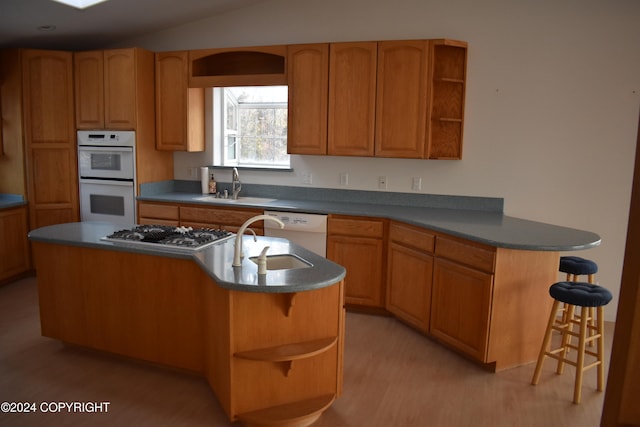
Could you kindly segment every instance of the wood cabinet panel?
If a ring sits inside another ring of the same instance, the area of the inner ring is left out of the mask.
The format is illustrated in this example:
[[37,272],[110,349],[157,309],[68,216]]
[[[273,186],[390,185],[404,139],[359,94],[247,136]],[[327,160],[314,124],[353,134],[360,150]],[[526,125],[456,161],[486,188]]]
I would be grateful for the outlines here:
[[328,219],[327,258],[343,266],[348,270],[345,280],[345,302],[349,304],[374,308],[384,308],[386,264],[385,257],[386,244],[383,238],[385,234],[385,222],[382,220],[353,217],[342,217],[330,215]]
[[188,51],[179,51],[177,52],[164,52],[155,54],[156,88],[156,145],[159,150],[188,151],[203,151],[205,146],[205,107],[204,88],[188,88],[189,58]]
[[429,331],[433,266],[433,256],[392,241],[389,246],[386,308],[400,319],[414,326],[419,330],[425,333]]
[[112,49],[104,51],[104,97],[105,127],[108,129],[117,129],[132,130],[136,129],[137,119],[137,101],[136,96],[138,92],[136,73],[136,66],[135,49]]
[[357,219],[331,216],[328,222],[328,235],[337,235],[354,236],[367,237],[382,238],[384,234],[384,222],[381,220],[371,219],[371,220],[359,218]]
[[160,204],[156,203],[138,202],[138,212],[141,217],[155,218],[162,219],[174,220],[179,221],[179,209],[178,205],[172,204]]
[[30,218],[29,223],[30,227],[35,228],[60,222],[79,221],[76,137],[74,128],[73,87],[73,60],[71,52],[29,50],[23,50],[22,54],[23,96],[22,100],[24,113],[23,122],[25,142],[27,186],[27,199],[29,203]]
[[425,252],[432,253],[434,252],[435,240],[436,238],[434,234],[428,232],[422,228],[399,223],[391,223],[389,229],[389,240],[397,242],[405,246]]
[[491,274],[472,269],[447,260],[436,258],[434,265],[430,331],[433,336],[482,362],[487,362],[487,349],[488,345],[493,278]]
[[19,207],[8,209],[0,210],[0,260],[0,283],[6,280],[20,275],[26,272],[30,269],[30,260],[29,247],[27,238],[28,228],[26,207]]
[[328,130],[328,155],[374,156],[374,139],[376,94],[377,58],[377,42],[361,42],[359,43],[334,43],[330,44],[329,79]]
[[486,272],[493,272],[495,267],[495,248],[488,247],[483,247],[475,245],[468,241],[454,240],[453,238],[449,238],[438,236],[436,243],[436,256],[446,258]]
[[[206,207],[180,206],[180,224],[186,226],[196,226],[203,227],[222,228],[234,232],[245,222],[251,217],[262,214],[262,210],[252,209],[233,209],[214,207]],[[264,221],[257,221],[250,226],[258,234],[263,234]]]
[[290,45],[287,49],[288,110],[288,137],[287,142],[289,154],[301,154],[318,155],[327,154],[327,119],[328,85],[329,44],[310,44],[308,45]]
[[427,105],[428,41],[424,40],[384,41],[378,43],[378,85],[377,90],[376,113],[375,155],[379,157],[418,158],[423,158],[425,151],[425,135],[427,123]]
[[104,62],[103,51],[96,51],[74,52],[74,66],[76,125],[77,129],[104,129]]

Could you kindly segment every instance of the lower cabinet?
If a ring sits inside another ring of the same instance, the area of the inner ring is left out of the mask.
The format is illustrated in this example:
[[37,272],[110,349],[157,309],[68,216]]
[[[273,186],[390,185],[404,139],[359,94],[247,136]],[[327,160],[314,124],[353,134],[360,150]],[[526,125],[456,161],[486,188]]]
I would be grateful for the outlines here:
[[389,228],[388,269],[386,295],[386,309],[402,321],[410,324],[425,333],[429,331],[433,269],[434,261],[433,257],[434,235],[418,228],[392,223]]
[[179,224],[179,207],[174,204],[162,204],[158,203],[138,202],[138,224],[178,226]]
[[30,260],[29,247],[27,237],[28,230],[27,213],[27,208],[23,206],[21,207],[0,210],[0,260],[0,283],[19,276],[27,272],[30,268]]
[[[211,228],[221,228],[233,232],[237,232],[241,225],[250,218],[263,213],[263,210],[253,209],[247,209],[235,208],[231,209],[217,206],[204,207],[188,206],[180,206],[180,225],[185,226]],[[254,230],[257,235],[264,235],[264,226],[263,221],[258,221],[252,224],[250,228]]]
[[345,217],[330,215],[328,221],[327,258],[345,267],[347,271],[345,282],[345,304],[373,308],[384,308],[384,282],[386,269],[385,246],[384,238],[385,224],[384,220],[354,217]]
[[492,294],[495,250],[474,245],[469,242],[445,237],[438,236],[436,240],[436,259],[434,265],[430,333],[436,338],[481,362],[487,362],[487,352]]
[[436,259],[434,267],[431,318],[431,334],[438,339],[460,350],[464,353],[485,363],[489,328],[492,283],[493,275],[483,272],[443,259]]
[[[175,226],[184,226],[208,228],[219,228],[228,230],[235,233],[245,221],[254,216],[262,214],[262,210],[256,209],[228,208],[217,206],[208,206],[180,205],[172,203],[142,202],[138,202],[138,224],[151,224]],[[264,232],[262,220],[250,225],[257,235],[263,235]]]

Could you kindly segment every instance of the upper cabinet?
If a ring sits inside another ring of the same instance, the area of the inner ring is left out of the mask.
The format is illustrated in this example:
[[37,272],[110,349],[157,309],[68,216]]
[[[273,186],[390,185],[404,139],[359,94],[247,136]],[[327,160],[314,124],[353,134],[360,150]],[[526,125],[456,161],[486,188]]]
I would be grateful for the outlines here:
[[376,101],[377,51],[377,42],[362,42],[360,43],[335,43],[330,45],[328,112],[328,155],[374,156],[374,141]]
[[242,86],[277,85],[287,85],[286,67],[287,45],[271,46],[193,50],[189,51],[189,87]]
[[462,137],[466,72],[466,43],[442,39],[341,43],[331,43],[327,62],[324,45],[294,45],[288,47],[289,121],[289,152],[293,154],[323,154],[349,156],[368,156],[402,158],[458,159],[462,157]]
[[76,129],[134,130],[136,134],[136,178],[138,186],[145,183],[173,179],[173,156],[171,152],[156,150],[155,81],[155,60],[154,53],[140,48],[127,48],[98,51],[74,52],[76,116]]
[[378,43],[378,80],[376,104],[376,124],[375,155],[379,157],[412,158],[423,158],[425,150],[425,137],[427,118],[428,64],[428,41],[424,40],[414,41],[386,41]]
[[155,54],[156,116],[156,146],[158,150],[187,151],[203,151],[205,147],[205,107],[204,88],[189,88],[189,54],[187,50],[177,52],[164,52]]
[[327,99],[329,56],[329,44],[309,44],[307,45],[293,45],[288,47],[288,128],[287,151],[291,154],[297,154],[320,155],[327,154]]
[[78,52],[74,54],[76,117],[76,128],[81,129],[102,129],[135,130],[147,120],[152,126],[154,118],[154,64],[153,53],[136,48]]

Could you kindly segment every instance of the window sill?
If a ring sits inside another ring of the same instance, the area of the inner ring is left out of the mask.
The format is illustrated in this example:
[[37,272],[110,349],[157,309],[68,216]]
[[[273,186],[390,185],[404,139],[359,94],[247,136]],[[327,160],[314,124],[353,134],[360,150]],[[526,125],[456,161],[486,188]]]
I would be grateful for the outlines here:
[[289,167],[271,167],[249,166],[229,166],[213,165],[208,167],[211,169],[218,170],[229,170],[235,167],[239,170],[252,171],[279,172],[294,172],[293,168]]

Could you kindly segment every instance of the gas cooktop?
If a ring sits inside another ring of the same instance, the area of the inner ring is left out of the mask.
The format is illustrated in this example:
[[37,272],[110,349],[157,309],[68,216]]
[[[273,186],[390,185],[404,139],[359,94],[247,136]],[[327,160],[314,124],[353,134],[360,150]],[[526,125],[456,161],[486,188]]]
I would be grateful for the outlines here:
[[114,233],[101,239],[102,240],[124,245],[153,247],[158,248],[163,247],[180,250],[193,251],[199,250],[216,243],[219,243],[234,236],[234,234],[226,230],[205,228],[179,227],[160,225],[138,225],[131,229],[126,229],[114,232]]

